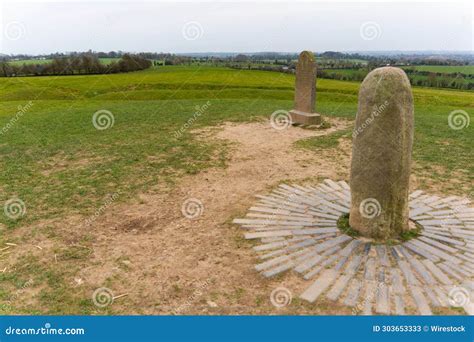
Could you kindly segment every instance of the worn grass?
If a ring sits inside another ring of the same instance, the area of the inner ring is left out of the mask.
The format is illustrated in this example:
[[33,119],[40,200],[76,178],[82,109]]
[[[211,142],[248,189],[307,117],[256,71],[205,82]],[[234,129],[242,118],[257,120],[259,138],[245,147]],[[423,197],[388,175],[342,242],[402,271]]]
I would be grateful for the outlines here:
[[337,131],[328,135],[323,136],[319,137],[313,137],[300,140],[296,142],[296,146],[311,150],[326,149],[334,148],[338,147],[339,143],[339,139],[346,137],[351,137],[352,130],[344,130],[340,131]]

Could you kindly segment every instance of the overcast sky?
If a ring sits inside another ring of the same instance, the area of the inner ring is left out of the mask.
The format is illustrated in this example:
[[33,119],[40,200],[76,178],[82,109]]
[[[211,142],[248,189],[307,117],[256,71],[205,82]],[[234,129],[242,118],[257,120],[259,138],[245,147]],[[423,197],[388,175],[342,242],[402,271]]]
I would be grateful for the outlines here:
[[230,2],[192,1],[183,2],[159,1],[34,1],[28,2],[1,0],[1,34],[0,53],[21,53],[36,54],[56,52],[95,50],[100,51],[120,50],[134,52],[143,51],[180,53],[185,52],[247,52],[270,51],[290,52],[305,50],[321,51],[440,50],[472,51],[474,45],[473,36],[473,1],[466,0],[439,2],[393,1],[389,2],[289,1],[234,1]]

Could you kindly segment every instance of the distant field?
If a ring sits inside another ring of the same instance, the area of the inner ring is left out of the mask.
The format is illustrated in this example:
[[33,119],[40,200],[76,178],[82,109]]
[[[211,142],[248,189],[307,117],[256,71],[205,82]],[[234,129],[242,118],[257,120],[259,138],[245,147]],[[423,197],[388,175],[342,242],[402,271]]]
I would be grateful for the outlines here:
[[19,65],[28,64],[26,65],[33,64],[44,64],[49,63],[53,60],[49,59],[28,59],[26,60],[21,60],[9,61],[10,64],[15,65]]
[[440,73],[461,73],[465,74],[474,75],[474,65],[462,66],[448,66],[426,65],[420,65],[422,66],[417,66],[403,67],[403,69],[419,70],[420,71],[428,71]]
[[[316,62],[321,65],[326,65],[332,63],[357,63],[363,65],[367,65],[367,61],[360,59],[331,59],[319,57],[316,57]],[[270,59],[265,59],[267,60],[262,60],[258,62],[252,62],[252,65],[258,66],[267,65],[275,65],[275,61],[279,64],[284,64],[288,63],[288,59],[276,59],[278,60]],[[297,59],[293,59],[290,63],[297,63]]]
[[107,65],[115,61],[117,61],[121,58],[99,58],[100,62],[106,65]]
[[[28,59],[26,60],[11,61],[10,63],[13,65],[34,64],[44,64],[49,63],[53,60],[51,59]],[[119,59],[120,58],[99,58],[100,62],[106,65],[107,65]]]
[[358,75],[362,77],[364,77],[366,76],[368,72],[367,69],[322,69],[327,73],[334,73],[348,76],[353,75]]
[[[460,89],[462,84],[467,91],[472,85],[472,80],[471,76],[465,76],[471,73],[474,75],[474,66],[467,66],[463,67],[459,66],[418,66],[414,67],[406,67],[402,68],[406,70],[413,86],[414,85],[429,87],[435,87],[453,89]],[[361,80],[368,74],[368,70],[366,68],[352,69],[329,69],[321,68],[324,72],[323,78],[352,81],[350,80]],[[429,75],[422,75],[415,73],[408,73],[408,70],[412,70],[415,68],[418,70],[437,72],[442,74],[436,76],[435,83],[431,83]],[[459,77],[454,73],[459,72],[464,73],[464,77]]]
[[[439,66],[421,65],[423,66],[403,67],[403,69],[408,70],[430,71],[433,72],[450,74],[451,73],[461,73],[465,74],[474,75],[474,66]],[[367,74],[366,70],[362,69],[356,70],[358,69],[323,69],[327,72],[334,72],[348,75],[356,73]]]
[[331,59],[319,57],[317,57],[316,60],[322,63],[328,63],[335,62],[333,63],[341,62],[354,63],[358,63],[363,65],[367,65],[367,61],[366,60],[358,59]]

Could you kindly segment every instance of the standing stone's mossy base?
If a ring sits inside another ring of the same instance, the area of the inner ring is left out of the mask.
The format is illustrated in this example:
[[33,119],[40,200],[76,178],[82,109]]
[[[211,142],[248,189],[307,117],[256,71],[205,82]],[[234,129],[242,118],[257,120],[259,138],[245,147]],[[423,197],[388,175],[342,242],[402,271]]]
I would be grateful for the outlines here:
[[462,307],[468,314],[474,314],[474,304],[467,299],[461,302],[467,295],[474,299],[474,255],[473,251],[474,229],[474,208],[468,206],[469,200],[454,196],[442,198],[425,194],[419,190],[409,194],[409,216],[420,228],[419,236],[395,245],[372,243],[364,237],[346,235],[338,228],[337,223],[341,216],[348,214],[351,206],[351,195],[348,183],[341,181],[326,180],[314,186],[281,185],[269,195],[258,195],[259,201],[252,207],[245,218],[233,221],[245,228],[245,239],[258,239],[261,243],[252,248],[259,253],[259,262],[254,268],[265,277],[271,277],[291,270],[302,275],[304,279],[311,281],[309,286],[299,297],[312,303],[323,297],[351,308],[353,314],[394,314],[398,315],[411,314],[431,315],[433,308],[456,306]]
[[341,215],[337,221],[337,226],[340,230],[341,232],[354,238],[360,237],[360,233],[352,228],[349,223],[349,218],[350,216],[348,212],[347,214],[345,214]]
[[[422,228],[419,224],[418,226],[414,221],[409,221],[409,229],[401,233],[400,236],[386,240],[380,240],[372,238],[365,238],[366,241],[376,244],[397,245],[415,238],[419,238]],[[357,230],[353,229],[350,225],[350,214],[348,213],[340,216],[337,222],[337,226],[341,231],[343,233],[355,238],[363,236]]]

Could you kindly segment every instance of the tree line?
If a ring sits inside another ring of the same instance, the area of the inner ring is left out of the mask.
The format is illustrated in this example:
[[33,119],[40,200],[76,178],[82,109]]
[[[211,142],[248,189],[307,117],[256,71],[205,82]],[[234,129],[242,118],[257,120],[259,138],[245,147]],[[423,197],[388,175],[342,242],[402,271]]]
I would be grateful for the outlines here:
[[53,58],[52,62],[39,64],[29,63],[24,63],[21,65],[12,64],[5,61],[0,62],[0,76],[6,77],[23,76],[67,75],[94,74],[104,74],[121,73],[142,70],[149,68],[152,64],[150,60],[138,55],[125,54],[117,61],[113,61],[108,65],[101,63],[97,55],[87,54],[82,54],[77,56],[59,57]]

